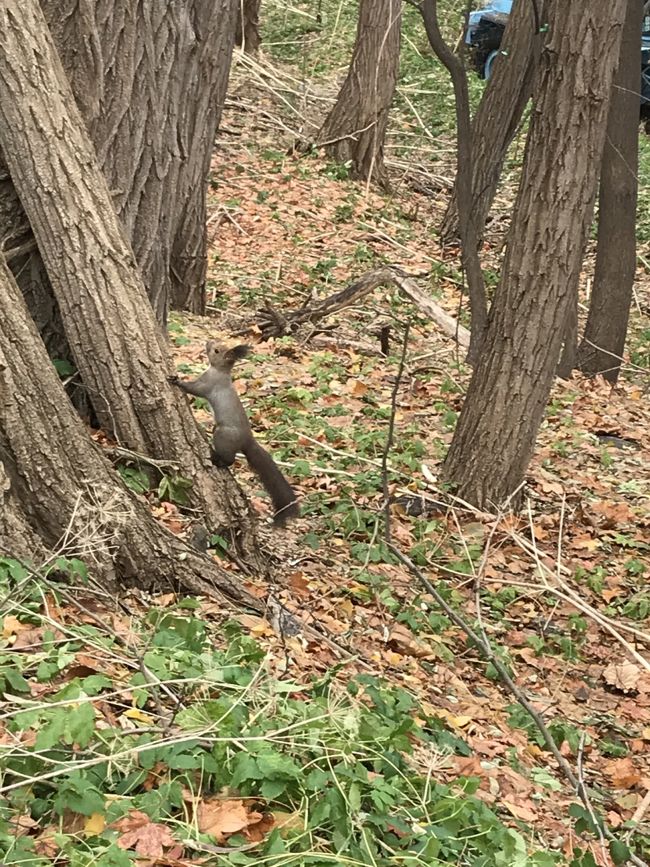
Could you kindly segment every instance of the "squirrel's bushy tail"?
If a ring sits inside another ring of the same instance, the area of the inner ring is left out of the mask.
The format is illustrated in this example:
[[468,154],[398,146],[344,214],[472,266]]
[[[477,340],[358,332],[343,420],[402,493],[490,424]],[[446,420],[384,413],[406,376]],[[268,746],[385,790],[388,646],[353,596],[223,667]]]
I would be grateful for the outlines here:
[[269,453],[253,439],[251,438],[244,451],[247,461],[256,473],[271,498],[275,511],[273,522],[278,526],[284,526],[287,520],[299,516],[299,507],[295,493]]

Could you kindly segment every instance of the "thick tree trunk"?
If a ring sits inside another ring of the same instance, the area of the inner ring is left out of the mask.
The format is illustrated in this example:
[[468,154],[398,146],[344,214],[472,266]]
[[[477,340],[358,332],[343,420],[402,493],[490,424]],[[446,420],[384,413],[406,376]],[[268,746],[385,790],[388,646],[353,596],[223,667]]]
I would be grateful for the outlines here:
[[261,4],[261,0],[239,0],[239,8],[235,41],[238,46],[242,47],[245,53],[250,54],[257,54],[261,41],[259,30],[259,13]]
[[165,323],[169,303],[203,313],[206,260],[205,205],[210,159],[225,97],[233,45],[238,0],[176,0],[170,3],[137,3],[132,0],[91,0],[82,16],[75,0],[44,0],[42,5],[113,198],[113,205],[125,228],[159,322]]
[[102,426],[128,448],[177,462],[192,482],[191,500],[203,509],[211,526],[242,530],[241,544],[252,555],[251,519],[238,488],[226,471],[217,474],[210,466],[207,449],[183,397],[175,394],[166,381],[168,366],[162,333],[158,327],[102,175],[37,1],[25,0],[17,17],[0,1],[0,140],[15,184],[37,240],[60,309],[74,359]]
[[318,137],[328,154],[340,162],[350,162],[355,177],[373,180],[379,184],[386,185],[388,180],[384,162],[384,143],[389,114],[398,76],[401,33],[401,0],[360,0],[357,36],[347,77],[338,95],[337,102],[325,121]]
[[460,497],[483,509],[499,506],[520,491],[533,449],[556,368],[569,307],[576,291],[591,218],[604,139],[611,85],[618,56],[626,0],[591,0],[578,4],[552,0],[550,11],[550,38],[543,53],[538,100],[534,110],[502,274],[491,309],[484,350],[475,369],[443,471],[444,479],[453,484]]
[[[43,0],[42,6],[111,191],[113,205],[125,227],[158,320],[164,325],[170,304],[203,313],[206,260],[205,199],[213,144],[226,92],[233,43],[238,0],[217,0],[208,4],[197,0],[177,0],[171,3],[137,3],[132,0],[92,0],[80,10],[75,0]],[[66,354],[66,343],[60,340],[60,320],[53,319],[51,292],[40,266],[38,250],[11,265],[36,321],[45,322],[44,339],[55,355]],[[30,239],[29,226],[5,184],[0,184],[0,242],[17,236],[23,242]],[[2,201],[9,195],[9,206]],[[23,232],[15,236],[20,224]]]
[[[526,105],[532,93],[534,80],[544,35],[537,32],[536,7],[530,0],[516,0],[506,28],[502,45],[502,55],[495,60],[492,74],[487,84],[472,124],[472,218],[476,237],[480,242],[495,194],[507,151],[517,131]],[[457,187],[455,187],[440,228],[442,242],[455,242],[460,232],[458,213]],[[541,24],[545,24],[546,0],[538,0],[537,7]]]
[[600,181],[597,255],[590,307],[583,339],[578,353],[578,364],[583,373],[601,374],[613,384],[617,381],[624,349],[636,269],[636,215],[638,184],[638,82],[639,75],[638,49],[644,6],[642,0],[629,0],[618,68],[612,91]]
[[[0,458],[0,497],[11,498],[0,522],[0,547],[12,555],[26,557],[25,540],[37,534],[43,545],[63,556],[83,558],[93,572],[109,584],[125,580],[150,589],[163,586],[203,593],[220,592],[229,598],[259,610],[259,602],[251,598],[228,573],[175,537],[154,521],[145,505],[130,495],[89,437],[62,388],[14,279],[0,256]],[[10,536],[17,528],[21,534]]]
[[[46,557],[46,551],[39,536],[35,533],[11,490],[11,483],[9,478],[0,453],[0,557],[12,557],[28,562],[43,562]],[[2,380],[2,373],[0,369],[0,383]]]

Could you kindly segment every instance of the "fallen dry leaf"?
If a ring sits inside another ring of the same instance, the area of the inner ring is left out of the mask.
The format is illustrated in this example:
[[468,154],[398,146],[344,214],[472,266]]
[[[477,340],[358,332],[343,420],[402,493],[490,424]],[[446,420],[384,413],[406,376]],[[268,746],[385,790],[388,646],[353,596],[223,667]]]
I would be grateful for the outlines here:
[[622,824],[623,820],[619,813],[615,811],[609,811],[607,814],[607,820],[610,827],[614,828],[618,828]]
[[641,775],[630,757],[626,757],[608,762],[605,769],[606,774],[610,780],[613,787],[619,789],[630,789],[640,782]]
[[304,820],[299,812],[293,812],[273,811],[272,814],[274,821],[274,826],[278,828],[281,836],[290,831],[303,829],[304,825]]
[[260,822],[263,817],[261,813],[247,809],[242,800],[226,800],[214,799],[202,802],[198,805],[197,812],[198,826],[200,831],[211,835],[220,842],[224,841],[228,836],[244,830],[250,826]]
[[177,844],[168,826],[152,822],[148,816],[140,811],[133,811],[110,826],[121,832],[116,842],[123,849],[134,849],[138,855],[156,858],[162,858],[164,851],[164,847],[171,847]]
[[643,671],[638,664],[627,663],[612,663],[605,668],[603,672],[603,678],[607,684],[615,688],[624,692],[628,692],[637,688],[638,681]]
[[533,822],[537,817],[536,811],[524,805],[514,803],[503,798],[502,803],[511,814],[522,821]]
[[396,623],[392,628],[389,635],[387,643],[392,649],[401,654],[417,658],[432,658],[436,656],[434,649],[415,637],[411,631],[402,624]]

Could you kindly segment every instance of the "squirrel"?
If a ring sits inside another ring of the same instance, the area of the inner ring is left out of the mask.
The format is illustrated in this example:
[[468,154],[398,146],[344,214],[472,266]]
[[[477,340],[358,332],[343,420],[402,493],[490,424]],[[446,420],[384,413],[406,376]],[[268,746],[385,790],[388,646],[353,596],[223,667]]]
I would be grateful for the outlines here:
[[214,414],[215,422],[212,439],[211,458],[214,465],[221,468],[229,467],[234,463],[237,452],[242,452],[262,483],[271,498],[275,511],[273,522],[277,526],[284,526],[288,519],[298,517],[299,509],[295,493],[269,453],[255,440],[245,410],[233,385],[231,372],[235,362],[245,357],[250,351],[249,345],[239,345],[229,349],[211,340],[206,343],[206,352],[211,366],[195,381],[185,381],[176,376],[169,377],[169,381],[187,393],[207,400]]

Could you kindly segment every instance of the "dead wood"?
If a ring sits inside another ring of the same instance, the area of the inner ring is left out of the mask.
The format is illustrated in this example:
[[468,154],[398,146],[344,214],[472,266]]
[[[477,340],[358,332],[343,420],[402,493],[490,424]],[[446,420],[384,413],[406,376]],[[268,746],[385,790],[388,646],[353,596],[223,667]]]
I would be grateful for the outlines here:
[[314,305],[302,307],[293,311],[281,312],[267,303],[256,317],[255,326],[260,331],[262,339],[277,337],[296,332],[300,326],[307,324],[315,325],[325,318],[355,303],[379,287],[396,287],[428,317],[445,335],[454,339],[464,349],[468,348],[470,336],[468,329],[461,325],[439,305],[410,277],[399,268],[386,266],[366,273],[356,281],[337,293]]

